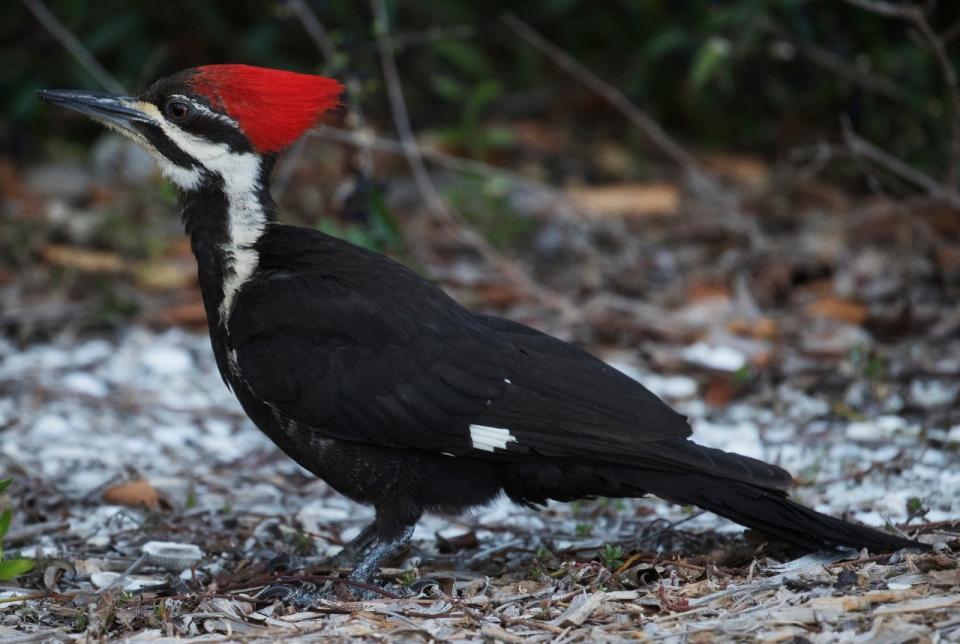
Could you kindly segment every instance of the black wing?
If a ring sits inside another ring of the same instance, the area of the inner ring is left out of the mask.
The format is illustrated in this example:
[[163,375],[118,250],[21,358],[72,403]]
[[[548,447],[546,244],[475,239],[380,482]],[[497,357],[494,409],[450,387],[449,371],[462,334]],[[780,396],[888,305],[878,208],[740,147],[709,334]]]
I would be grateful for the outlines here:
[[[288,228],[261,246],[260,278],[244,287],[228,326],[240,373],[253,394],[284,416],[329,437],[393,447],[422,449],[450,454],[509,458],[527,454],[648,466],[693,467],[744,480],[783,478],[782,470],[700,447],[684,439],[691,433],[687,420],[635,381],[582,350],[517,323],[493,317],[473,315],[413,272],[387,258],[320,235]],[[290,243],[295,230],[300,246]]]

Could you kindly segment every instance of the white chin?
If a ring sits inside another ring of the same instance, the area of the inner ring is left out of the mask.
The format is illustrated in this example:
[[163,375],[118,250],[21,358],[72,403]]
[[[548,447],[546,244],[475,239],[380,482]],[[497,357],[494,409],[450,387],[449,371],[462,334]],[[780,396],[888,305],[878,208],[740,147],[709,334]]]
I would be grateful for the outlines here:
[[164,177],[168,179],[183,191],[191,191],[197,189],[201,183],[202,177],[201,171],[196,168],[184,168],[173,163],[161,154],[155,151],[154,156]]

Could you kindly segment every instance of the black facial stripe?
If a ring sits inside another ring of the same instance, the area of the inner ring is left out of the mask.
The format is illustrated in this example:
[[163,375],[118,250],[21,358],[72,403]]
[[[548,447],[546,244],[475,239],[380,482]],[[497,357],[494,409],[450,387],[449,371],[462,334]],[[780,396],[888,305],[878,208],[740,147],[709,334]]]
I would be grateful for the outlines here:
[[[226,144],[232,152],[239,153],[254,152],[253,146],[239,128],[216,116],[222,112],[212,105],[207,97],[197,94],[190,85],[195,70],[185,70],[157,82],[141,95],[140,99],[156,106],[172,125],[184,131],[216,144]],[[167,117],[165,109],[167,102],[176,97],[207,109],[216,114],[208,114],[202,109],[194,108],[194,114],[178,124]],[[191,168],[165,152],[172,143],[167,139],[166,147],[157,146],[160,150],[178,165]]]
[[199,112],[195,116],[185,123],[177,125],[180,129],[216,144],[227,144],[232,152],[241,153],[252,152],[253,148],[243,133],[237,128],[214,116]]
[[136,128],[158,152],[162,154],[173,163],[186,169],[199,168],[201,167],[200,163],[182,150],[166,135],[160,127],[151,123],[137,123]]

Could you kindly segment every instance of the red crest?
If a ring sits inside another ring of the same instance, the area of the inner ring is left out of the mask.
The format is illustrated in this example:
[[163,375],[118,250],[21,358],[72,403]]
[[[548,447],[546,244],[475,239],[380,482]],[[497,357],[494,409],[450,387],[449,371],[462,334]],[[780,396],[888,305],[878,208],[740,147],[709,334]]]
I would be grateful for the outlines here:
[[216,108],[224,111],[237,121],[257,151],[261,153],[276,152],[288,146],[315,124],[327,111],[338,106],[343,87],[339,81],[326,77],[238,64],[221,64],[198,67],[191,81],[193,90],[208,98]]

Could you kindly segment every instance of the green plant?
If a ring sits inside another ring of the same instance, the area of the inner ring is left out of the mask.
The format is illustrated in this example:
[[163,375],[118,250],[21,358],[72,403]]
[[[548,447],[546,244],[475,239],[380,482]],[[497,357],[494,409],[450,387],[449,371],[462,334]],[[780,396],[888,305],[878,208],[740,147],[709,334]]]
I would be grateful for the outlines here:
[[608,570],[615,570],[623,565],[623,551],[621,546],[619,545],[604,544],[604,545],[599,554],[603,564]]
[[547,548],[543,546],[539,546],[536,551],[530,565],[530,576],[535,579],[551,575],[548,565],[555,555]]
[[[33,569],[35,564],[32,560],[24,559],[5,559],[2,546],[3,540],[9,529],[12,518],[12,509],[9,508],[0,513],[0,581],[6,581],[14,579],[28,572]],[[0,480],[0,494],[11,484],[12,480],[11,478]]]
[[446,195],[455,209],[467,223],[475,228],[496,248],[502,250],[515,248],[531,237],[537,227],[537,223],[533,218],[522,215],[513,208],[508,197],[509,184],[498,178],[466,177],[446,191]]
[[397,580],[400,585],[407,588],[413,585],[418,579],[418,575],[416,570],[411,569],[404,571],[398,576]]

